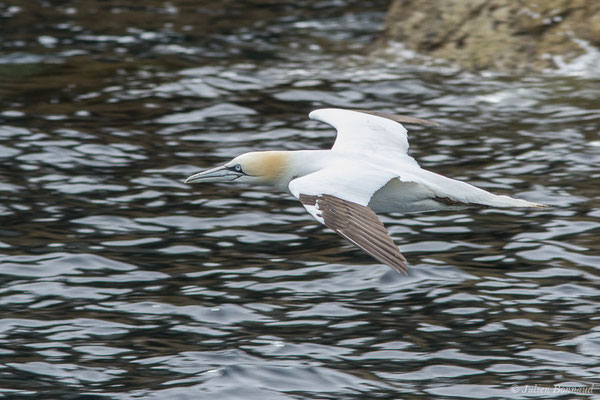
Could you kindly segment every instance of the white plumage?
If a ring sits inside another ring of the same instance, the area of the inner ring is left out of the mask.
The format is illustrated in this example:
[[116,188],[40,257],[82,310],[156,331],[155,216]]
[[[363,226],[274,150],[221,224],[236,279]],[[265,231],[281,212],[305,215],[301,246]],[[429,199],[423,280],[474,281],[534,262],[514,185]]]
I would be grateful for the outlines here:
[[468,184],[422,169],[408,153],[407,131],[400,122],[432,124],[428,121],[397,115],[389,115],[367,111],[335,109],[314,110],[308,117],[332,125],[337,131],[337,137],[331,150],[276,151],[246,153],[219,167],[193,175],[186,182],[240,181],[256,184],[265,184],[289,190],[315,219],[362,248],[378,260],[402,272],[406,272],[405,261],[374,212],[410,212],[475,206],[486,207],[544,207],[539,204],[502,195],[496,195]]

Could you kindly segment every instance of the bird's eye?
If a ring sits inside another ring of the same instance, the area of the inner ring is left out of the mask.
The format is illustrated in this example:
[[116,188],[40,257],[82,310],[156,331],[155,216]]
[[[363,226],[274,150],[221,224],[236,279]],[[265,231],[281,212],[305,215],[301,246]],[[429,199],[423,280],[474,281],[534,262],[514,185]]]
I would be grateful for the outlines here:
[[242,168],[240,164],[236,164],[234,167],[234,170],[237,172],[242,172]]

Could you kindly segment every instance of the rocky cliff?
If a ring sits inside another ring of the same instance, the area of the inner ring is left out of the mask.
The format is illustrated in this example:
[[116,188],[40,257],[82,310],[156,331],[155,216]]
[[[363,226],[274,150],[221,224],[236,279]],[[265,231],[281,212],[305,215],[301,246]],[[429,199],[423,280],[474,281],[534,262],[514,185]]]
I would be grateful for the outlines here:
[[522,72],[543,70],[556,67],[556,60],[568,61],[583,54],[586,46],[600,47],[600,0],[392,0],[386,19],[384,32],[378,45],[384,47],[392,41],[402,42],[408,49],[448,60],[469,69],[487,69]]

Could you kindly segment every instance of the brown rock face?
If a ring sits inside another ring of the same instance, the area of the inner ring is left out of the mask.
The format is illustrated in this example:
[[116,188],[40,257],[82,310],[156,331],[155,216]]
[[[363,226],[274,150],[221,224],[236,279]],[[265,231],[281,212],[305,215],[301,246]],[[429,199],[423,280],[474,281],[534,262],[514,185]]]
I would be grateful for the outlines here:
[[555,67],[552,56],[561,56],[565,62],[583,54],[584,50],[578,39],[585,41],[594,46],[600,47],[600,0],[393,0],[387,15],[384,32],[379,43],[381,48],[391,41],[402,42],[407,48],[439,58],[443,58],[472,70],[489,69],[520,72],[537,71]]

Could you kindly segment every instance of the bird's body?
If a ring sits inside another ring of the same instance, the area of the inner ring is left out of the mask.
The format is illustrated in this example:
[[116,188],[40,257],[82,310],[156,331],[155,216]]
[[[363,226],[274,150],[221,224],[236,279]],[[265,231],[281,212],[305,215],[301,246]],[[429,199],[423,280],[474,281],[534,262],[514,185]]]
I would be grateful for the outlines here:
[[196,174],[188,178],[186,182],[204,181],[208,182],[237,180],[255,184],[268,185],[291,192],[314,218],[357,245],[380,261],[402,272],[406,272],[406,261],[400,253],[375,213],[400,213],[460,208],[472,206],[487,207],[543,207],[538,204],[502,195],[496,195],[468,184],[422,169],[408,153],[408,143],[406,129],[399,122],[418,123],[429,123],[415,118],[361,111],[334,109],[322,109],[311,112],[310,118],[325,122],[337,128],[337,138],[331,150],[267,151],[242,154],[223,166]]

